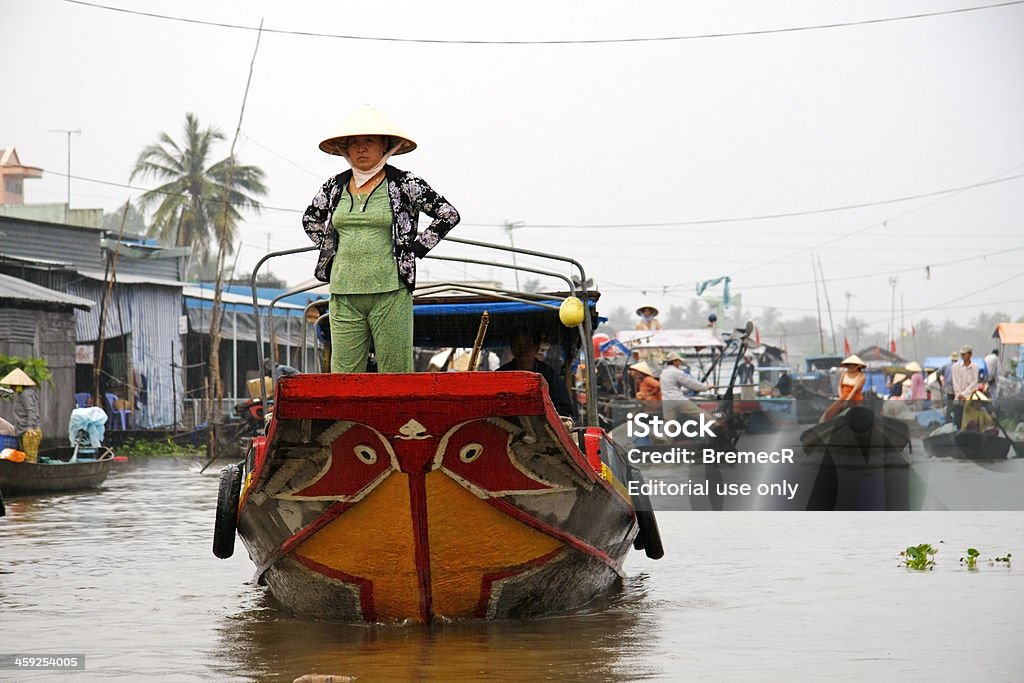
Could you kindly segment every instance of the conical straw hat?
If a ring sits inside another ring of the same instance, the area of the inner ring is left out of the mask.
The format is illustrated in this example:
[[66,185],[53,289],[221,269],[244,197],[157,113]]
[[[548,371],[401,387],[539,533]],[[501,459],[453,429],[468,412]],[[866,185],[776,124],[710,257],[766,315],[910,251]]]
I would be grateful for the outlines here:
[[357,135],[381,135],[401,139],[401,144],[395,154],[403,154],[414,150],[418,146],[407,134],[380,112],[368,104],[364,104],[343,121],[334,134],[319,143],[319,148],[329,154],[343,156],[342,153],[347,145],[346,138]]
[[630,365],[629,368],[637,371],[647,375],[653,377],[653,372],[650,367],[646,361],[640,361],[640,362]]
[[922,370],[921,366],[916,361],[912,361],[905,366],[905,369],[911,372],[921,372]]
[[31,379],[24,371],[19,368],[13,370],[0,380],[0,384],[11,386],[35,386],[36,382]]
[[858,365],[865,368],[867,367],[866,363],[860,359],[857,355],[854,354],[848,357],[841,362],[841,365]]

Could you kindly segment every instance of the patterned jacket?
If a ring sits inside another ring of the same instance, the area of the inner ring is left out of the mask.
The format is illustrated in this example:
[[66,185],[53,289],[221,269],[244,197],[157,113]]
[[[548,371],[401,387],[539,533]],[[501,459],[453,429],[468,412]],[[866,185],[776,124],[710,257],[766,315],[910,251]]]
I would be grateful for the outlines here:
[[[384,165],[385,179],[392,215],[392,239],[394,246],[394,255],[400,279],[411,292],[415,286],[416,257],[423,258],[461,219],[456,209],[419,177],[389,165]],[[329,282],[333,261],[338,249],[338,234],[332,223],[332,216],[352,176],[352,170],[347,170],[327,180],[305,211],[302,221],[305,232],[320,249],[314,275],[320,281]],[[434,220],[422,233],[417,234],[419,211],[423,211]]]

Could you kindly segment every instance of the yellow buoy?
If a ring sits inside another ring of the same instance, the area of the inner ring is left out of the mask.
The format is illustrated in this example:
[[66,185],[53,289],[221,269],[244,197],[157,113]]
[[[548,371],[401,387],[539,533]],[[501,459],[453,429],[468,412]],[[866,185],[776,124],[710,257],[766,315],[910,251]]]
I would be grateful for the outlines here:
[[582,301],[573,295],[563,300],[559,308],[559,316],[561,323],[567,327],[574,327],[580,325],[584,319],[584,306]]

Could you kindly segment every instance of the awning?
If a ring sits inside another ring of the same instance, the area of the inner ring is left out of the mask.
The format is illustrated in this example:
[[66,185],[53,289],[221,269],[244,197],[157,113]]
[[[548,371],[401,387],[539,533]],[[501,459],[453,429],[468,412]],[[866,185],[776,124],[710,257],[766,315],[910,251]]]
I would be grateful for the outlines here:
[[54,290],[11,276],[0,274],[0,300],[27,302],[35,304],[50,304],[63,305],[86,310],[93,308],[94,302],[83,298]]
[[1008,345],[1020,344],[1024,344],[1024,323],[1017,323],[1006,322],[998,324],[996,329],[992,336],[999,339],[1000,343]]
[[673,329],[656,331],[642,330],[632,330],[620,331],[615,335],[618,340],[633,349],[664,348],[688,348],[725,347],[724,342],[716,336],[711,329]]

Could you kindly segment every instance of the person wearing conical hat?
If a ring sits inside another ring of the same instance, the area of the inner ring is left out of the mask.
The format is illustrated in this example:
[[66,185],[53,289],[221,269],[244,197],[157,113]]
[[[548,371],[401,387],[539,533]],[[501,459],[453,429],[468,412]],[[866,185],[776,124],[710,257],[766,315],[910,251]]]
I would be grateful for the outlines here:
[[954,399],[952,414],[954,423],[960,428],[963,423],[963,414],[964,402],[972,399],[980,384],[980,367],[978,363],[973,362],[973,349],[971,345],[965,344],[961,348],[959,353],[961,360],[953,365],[952,372]]
[[864,370],[867,366],[855,353],[843,360],[840,364],[842,368],[838,384],[838,398],[824,412],[819,422],[825,422],[834,418],[843,410],[863,400],[862,392],[866,381]]
[[[906,365],[906,370],[911,373],[907,396],[909,400],[922,402],[928,399],[928,391],[922,367],[915,360]],[[923,403],[919,403],[916,407],[918,409],[924,409]]]
[[[412,332],[413,328],[412,295],[416,280],[416,259],[424,256],[461,220],[456,208],[418,176],[387,164],[391,157],[413,151],[418,146],[406,133],[368,104],[349,115],[334,134],[321,141],[318,148],[329,154],[344,157],[351,167],[325,181],[301,219],[307,236],[321,249],[313,275],[322,282],[330,282],[331,372],[365,372],[370,347],[373,347],[379,372],[411,372],[413,368]],[[427,228],[418,233],[418,219],[421,212],[433,219]]]
[[654,377],[653,372],[649,364],[645,361],[640,361],[629,366],[629,374],[636,388],[635,398],[642,401],[662,401],[662,396],[660,382]]
[[16,368],[0,379],[0,385],[11,387],[15,393],[14,408],[14,432],[20,438],[21,450],[25,453],[27,462],[33,463],[37,461],[38,449],[42,439],[41,422],[38,394],[35,382],[21,368]]
[[[657,308],[649,304],[644,304],[637,309],[636,313],[640,318],[635,325],[635,329],[641,331],[658,331],[662,329],[662,322],[656,318],[659,312]],[[653,349],[639,349],[634,351],[635,357],[639,360],[652,362],[660,358],[660,353]],[[644,335],[641,339],[649,337]]]
[[640,317],[635,326],[635,330],[662,330],[662,322],[656,318],[659,312],[657,308],[649,304],[645,304],[636,309],[636,314]]
[[659,380],[661,386],[662,410],[665,419],[678,421],[694,419],[699,419],[702,413],[706,416],[708,423],[715,422],[709,414],[688,398],[689,392],[702,392],[712,390],[714,386],[700,381],[689,374],[683,368],[687,366],[683,357],[677,351],[671,351],[666,358],[666,364],[662,370]]

